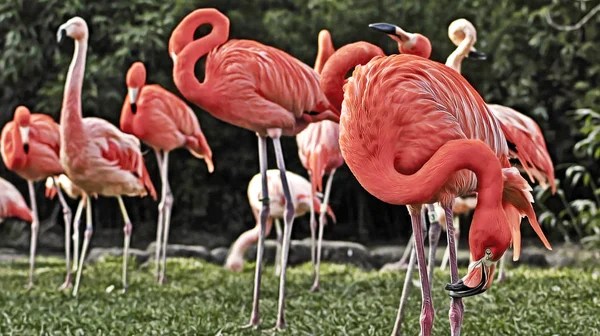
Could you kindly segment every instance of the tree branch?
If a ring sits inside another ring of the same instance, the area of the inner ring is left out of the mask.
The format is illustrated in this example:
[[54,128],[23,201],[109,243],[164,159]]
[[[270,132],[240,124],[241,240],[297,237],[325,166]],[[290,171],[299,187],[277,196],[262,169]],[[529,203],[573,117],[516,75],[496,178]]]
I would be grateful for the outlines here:
[[549,9],[546,13],[546,20],[549,25],[554,28],[558,30],[565,31],[572,31],[580,29],[584,25],[598,12],[600,11],[600,3],[592,9],[578,22],[574,25],[568,25],[562,26],[556,23],[552,20],[551,15]]

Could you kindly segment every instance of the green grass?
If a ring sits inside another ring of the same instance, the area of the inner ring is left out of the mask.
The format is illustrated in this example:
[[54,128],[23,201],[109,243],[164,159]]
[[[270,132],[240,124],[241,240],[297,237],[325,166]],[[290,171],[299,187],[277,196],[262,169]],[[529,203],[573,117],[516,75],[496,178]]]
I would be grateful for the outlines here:
[[[143,267],[131,268],[129,292],[125,295],[120,294],[121,263],[118,258],[86,267],[79,298],[55,290],[63,280],[63,262],[54,258],[38,258],[35,290],[24,290],[27,273],[26,261],[0,264],[0,335],[265,335],[264,331],[274,326],[276,313],[278,280],[273,276],[273,267],[267,267],[263,277],[261,308],[262,325],[258,330],[243,330],[238,327],[248,321],[251,307],[253,264],[247,264],[244,273],[232,274],[215,265],[191,259],[174,259],[169,261],[170,284],[163,286],[154,285],[150,269]],[[522,267],[509,270],[510,278],[504,283],[494,285],[487,293],[466,299],[463,335],[600,335],[600,282],[593,279],[592,274],[582,269],[535,269]],[[288,274],[287,322],[288,329],[280,335],[389,335],[394,321],[403,280],[403,274],[367,272],[349,266],[326,264],[322,267],[322,284],[320,293],[311,293],[309,289],[312,282],[310,265],[291,268]],[[438,271],[435,275],[434,302],[437,311],[433,335],[449,335],[448,309],[450,300],[443,288],[449,275]],[[421,292],[413,286],[403,329],[407,335],[418,335]],[[108,294],[104,289],[115,284],[115,290]]]

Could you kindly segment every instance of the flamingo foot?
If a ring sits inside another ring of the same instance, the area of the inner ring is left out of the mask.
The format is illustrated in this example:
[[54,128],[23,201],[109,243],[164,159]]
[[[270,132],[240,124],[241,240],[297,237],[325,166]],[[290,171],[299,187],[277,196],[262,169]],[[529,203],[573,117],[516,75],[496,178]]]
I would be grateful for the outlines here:
[[258,315],[253,313],[252,315],[249,323],[244,325],[239,328],[244,329],[257,328],[260,323],[260,319]]
[[31,280],[25,287],[27,291],[31,291],[34,287],[34,284]]
[[497,283],[505,281],[507,277],[506,278],[506,274],[502,269],[499,273],[496,281]]
[[162,285],[166,285],[168,282],[168,280],[166,274],[163,274],[158,281],[158,283]]
[[72,279],[71,275],[67,275],[67,276],[64,283],[57,289],[60,291],[64,291],[68,289],[72,288],[73,284],[72,283]]
[[320,288],[320,285],[318,281],[316,281],[313,285],[311,289],[311,292],[318,292]]
[[464,310],[464,304],[461,298],[453,298],[451,304],[449,315],[451,327],[451,335],[454,336],[460,335],[460,332],[463,320]]

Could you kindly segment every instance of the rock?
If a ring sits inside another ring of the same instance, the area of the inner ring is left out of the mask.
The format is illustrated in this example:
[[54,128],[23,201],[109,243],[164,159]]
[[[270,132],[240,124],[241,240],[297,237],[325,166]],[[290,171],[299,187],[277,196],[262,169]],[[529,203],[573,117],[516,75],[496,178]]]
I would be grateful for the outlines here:
[[512,255],[513,257],[512,251],[508,251],[505,255],[507,266],[511,263],[515,265],[525,264],[525,265],[541,267],[548,267],[549,265],[548,261],[546,258],[545,254],[539,252],[523,250],[518,261],[514,262],[512,260]]
[[[404,252],[404,248],[397,246],[383,246],[374,248],[371,252],[371,262],[375,268],[380,268],[387,264],[395,263],[400,260]],[[405,244],[401,246],[405,246]],[[407,260],[408,263],[408,257]]]
[[[104,261],[106,257],[122,257],[123,253],[123,248],[106,248],[98,247],[92,249],[87,257],[86,261],[91,262],[100,262]],[[149,256],[150,256],[148,252],[142,250],[129,248],[129,257],[135,259],[136,264],[141,264],[148,260]]]
[[[265,240],[265,245],[264,249],[263,262],[269,264],[274,264],[275,259],[276,245],[276,240]],[[256,261],[256,250],[257,244],[252,244],[254,245],[249,246],[244,255],[244,260],[249,261]],[[288,259],[288,264],[293,265],[292,261],[296,261],[292,258],[294,247],[294,241],[292,241],[289,258]],[[310,259],[310,253],[309,255],[309,261]]]
[[226,247],[220,247],[212,250],[210,252],[211,257],[213,262],[219,265],[224,265],[229,251],[230,250]]
[[[376,268],[372,262],[372,256],[369,250],[364,246],[358,243],[342,241],[323,241],[322,248],[322,261],[345,264],[351,264],[362,268],[368,270]],[[310,243],[308,246],[309,259],[310,257]]]
[[[211,253],[207,248],[203,246],[186,245],[172,244],[168,244],[166,253],[167,257],[197,258],[209,261],[212,261]],[[149,244],[146,250],[146,252],[150,254],[150,258],[154,259],[155,253],[155,247],[156,245],[154,241],[153,243]]]

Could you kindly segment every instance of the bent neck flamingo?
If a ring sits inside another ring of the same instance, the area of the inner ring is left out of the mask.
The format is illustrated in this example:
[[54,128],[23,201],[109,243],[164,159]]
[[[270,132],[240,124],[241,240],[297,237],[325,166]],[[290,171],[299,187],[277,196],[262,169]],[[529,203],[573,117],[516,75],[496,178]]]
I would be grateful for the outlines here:
[[[318,241],[315,247],[316,222],[314,216],[314,209],[310,202],[311,257],[313,268],[314,280],[311,290],[316,292],[320,286],[320,264],[324,227],[326,223],[325,210],[328,206],[334,174],[337,169],[343,165],[343,159],[339,147],[339,124],[325,119],[325,121],[312,123],[296,136],[299,157],[302,164],[308,172],[312,186],[312,193],[314,198],[316,192],[323,192],[323,175],[329,175],[324,191],[323,202],[321,206],[319,220]],[[320,73],[329,57],[335,52],[329,31],[323,29],[318,36],[318,52],[314,66],[315,72]]]
[[120,132],[117,127],[102,119],[89,117],[83,119],[81,108],[81,92],[84,74],[88,40],[88,24],[81,17],[74,17],[58,27],[57,36],[59,44],[67,35],[75,41],[74,55],[67,75],[61,112],[60,127],[61,144],[60,149],[60,161],[68,178],[83,190],[85,195],[81,202],[86,202],[86,227],[73,295],[77,295],[80,283],[83,265],[93,230],[91,200],[90,195],[112,196],[117,198],[124,221],[123,280],[123,292],[127,290],[127,264],[132,226],[123,201],[122,196],[145,196],[149,194],[156,200],[156,193],[148,174],[140,148],[139,140],[133,136]]
[[[15,109],[14,119],[5,125],[2,131],[0,149],[3,160],[8,169],[13,171],[23,178],[27,180],[33,217],[31,223],[30,264],[28,288],[33,286],[34,269],[39,223],[37,204],[35,194],[34,182],[63,173],[63,169],[60,164],[59,157],[60,140],[59,131],[59,126],[49,115],[33,113],[26,107],[20,106]],[[70,239],[66,239],[65,244],[66,278],[64,283],[60,286],[59,290],[70,288],[72,283],[70,269]],[[66,235],[70,236],[71,211],[60,191],[58,195],[62,208]]]
[[212,151],[201,129],[197,118],[193,111],[188,105],[175,95],[156,84],[146,85],[146,70],[143,62],[135,62],[127,72],[126,81],[128,93],[123,105],[120,120],[120,127],[122,131],[134,135],[153,149],[157,159],[162,185],[161,200],[158,206],[159,211],[155,249],[155,277],[157,282],[166,284],[166,252],[173,200],[173,195],[168,179],[168,163],[170,151],[182,147],[188,149],[192,155],[205,160],[209,173],[213,173]]
[[[260,220],[259,215],[262,205],[261,201],[262,197],[261,174],[256,174],[251,180],[248,185],[247,193],[249,202],[257,225],[252,229],[241,234],[231,248],[224,268],[237,272],[243,270],[243,256],[248,247],[258,241],[260,234]],[[270,201],[270,215],[267,221],[265,236],[269,235],[274,220],[275,222],[277,237],[277,250],[275,256],[275,265],[276,275],[280,274],[280,265],[277,261],[280,259],[281,239],[281,229],[279,219],[284,217],[285,207],[285,198],[279,175],[279,171],[275,169],[267,170],[267,177],[269,189]],[[302,216],[311,209],[317,209],[318,213],[323,207],[319,199],[313,195],[311,201],[312,187],[311,183],[301,176],[288,171],[286,173],[292,194],[292,198],[295,208],[295,217]],[[335,216],[331,208],[327,206],[324,210],[335,222]]]
[[[384,202],[408,205],[412,220],[417,259],[421,281],[423,301],[421,323],[423,335],[430,335],[433,322],[433,307],[423,248],[420,212],[422,204],[440,202],[446,211],[446,217],[452,217],[453,197],[469,194],[476,190],[479,198],[469,236],[471,256],[474,263],[465,277],[459,281],[455,264],[451,283],[446,288],[454,299],[450,311],[452,335],[459,334],[463,310],[461,298],[483,292],[492,285],[490,280],[496,264],[513,241],[516,259],[520,250],[520,215],[528,216],[532,225],[546,246],[550,247],[537,222],[531,205],[527,182],[512,168],[501,169],[508,164],[508,149],[497,121],[491,114],[481,98],[462,76],[441,64],[414,55],[397,55],[382,57],[379,49],[365,66],[357,66],[344,89],[340,129],[340,147],[346,163],[365,189]],[[358,63],[357,56],[364,48],[364,42],[341,47],[328,61],[322,75],[341,77]],[[360,50],[353,54],[352,48]]]
[[[319,76],[314,70],[283,51],[251,40],[229,40],[229,19],[217,9],[197,9],[186,16],[174,30],[169,41],[169,53],[173,60],[173,75],[175,84],[183,96],[218,119],[255,132],[258,137],[259,163],[263,184],[263,205],[260,212],[261,230],[258,246],[252,312],[248,326],[259,325],[259,303],[264,237],[269,211],[269,200],[266,174],[267,168],[267,137],[272,138],[286,203],[278,309],[276,329],[284,329],[285,287],[286,271],[292,227],[295,212],[290,189],[285,172],[285,164],[280,139],[282,135],[294,136],[304,129],[309,123],[325,120],[339,121],[339,111],[333,107],[320,89]],[[200,83],[194,72],[196,62],[206,54],[205,81]],[[212,32],[194,41],[194,32],[202,24],[212,25]]]

